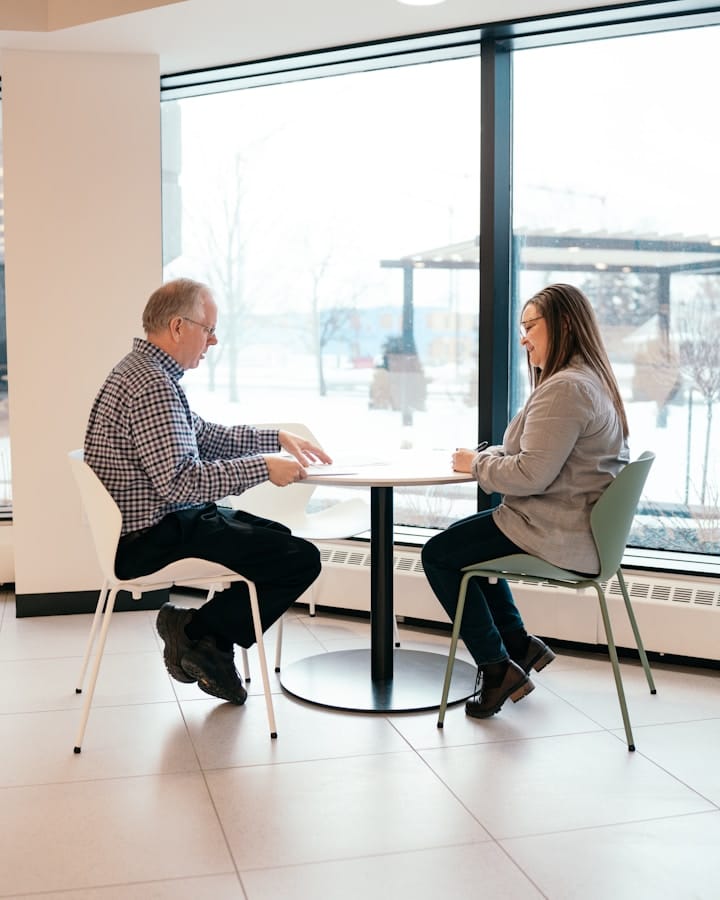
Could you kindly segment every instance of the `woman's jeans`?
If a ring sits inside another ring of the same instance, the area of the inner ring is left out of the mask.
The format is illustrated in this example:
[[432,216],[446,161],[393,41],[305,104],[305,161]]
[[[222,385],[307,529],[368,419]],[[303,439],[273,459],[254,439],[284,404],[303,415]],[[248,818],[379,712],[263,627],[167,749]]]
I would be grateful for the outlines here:
[[[425,573],[434,592],[449,616],[454,622],[463,567],[495,558],[524,551],[507,538],[494,523],[490,509],[455,522],[444,531],[431,538],[422,549],[422,560]],[[503,639],[514,631],[525,628],[506,581],[501,579],[492,585],[486,578],[476,577],[469,581],[460,635],[478,667],[506,660],[509,654]]]

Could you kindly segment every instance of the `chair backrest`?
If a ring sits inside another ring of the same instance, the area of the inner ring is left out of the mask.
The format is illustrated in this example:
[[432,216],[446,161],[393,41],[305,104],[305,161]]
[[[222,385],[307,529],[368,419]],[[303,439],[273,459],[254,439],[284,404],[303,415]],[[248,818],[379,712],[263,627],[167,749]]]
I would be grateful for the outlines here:
[[620,566],[636,510],[650,469],[655,458],[655,453],[645,451],[636,460],[629,463],[622,469],[605,490],[594,506],[591,513],[591,528],[599,554],[601,567],[599,576],[600,580],[607,580],[615,574]]
[[70,466],[79,490],[84,511],[89,524],[98,560],[104,577],[111,580],[115,579],[115,558],[122,527],[122,516],[117,504],[90,466],[84,462],[82,449],[69,452]]
[[[283,487],[279,487],[267,481],[253,487],[232,499],[232,507],[265,518],[290,525],[304,517],[306,508],[315,489],[315,485],[297,483]],[[317,444],[317,440],[310,430],[303,423],[264,423],[255,426],[259,428],[274,428],[295,433]]]

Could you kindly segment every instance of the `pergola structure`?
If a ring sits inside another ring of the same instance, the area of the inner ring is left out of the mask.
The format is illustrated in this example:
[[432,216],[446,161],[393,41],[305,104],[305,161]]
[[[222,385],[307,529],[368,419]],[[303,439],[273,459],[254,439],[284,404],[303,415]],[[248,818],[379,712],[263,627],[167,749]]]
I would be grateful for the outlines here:
[[[597,273],[650,273],[658,276],[658,314],[660,331],[668,332],[671,275],[679,273],[720,274],[720,237],[621,233],[613,234],[603,231],[590,233],[519,230],[514,233],[513,258],[519,262],[519,270]],[[473,239],[411,254],[395,259],[382,259],[380,265],[385,268],[399,268],[403,270],[403,305],[402,328],[403,345],[410,353],[414,352],[413,319],[414,274],[419,269],[479,269],[480,235]]]

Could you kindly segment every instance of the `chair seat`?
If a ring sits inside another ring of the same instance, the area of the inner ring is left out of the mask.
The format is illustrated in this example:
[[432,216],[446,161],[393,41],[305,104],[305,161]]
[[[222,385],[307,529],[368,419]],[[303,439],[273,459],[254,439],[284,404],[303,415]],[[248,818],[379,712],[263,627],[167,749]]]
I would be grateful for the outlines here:
[[142,576],[142,582],[146,584],[148,579],[167,579],[170,583],[175,584],[181,581],[188,584],[193,581],[204,581],[215,578],[219,579],[236,577],[237,573],[221,564],[198,558],[188,558],[175,561],[147,576]]
[[225,579],[236,577],[237,573],[219,564],[196,558],[186,558],[172,563],[162,568],[146,575],[125,579],[114,579],[120,589],[131,590],[135,587],[148,591],[151,587],[155,590],[170,588],[179,583],[189,586],[195,586],[192,582],[200,582],[205,583],[209,580],[216,579],[219,583]]
[[500,571],[503,575],[543,579],[548,579],[565,582],[572,586],[580,582],[590,581],[595,577],[560,568],[537,557],[526,554],[514,554],[465,567],[462,571],[472,571],[480,573],[484,571],[489,571],[496,574]]

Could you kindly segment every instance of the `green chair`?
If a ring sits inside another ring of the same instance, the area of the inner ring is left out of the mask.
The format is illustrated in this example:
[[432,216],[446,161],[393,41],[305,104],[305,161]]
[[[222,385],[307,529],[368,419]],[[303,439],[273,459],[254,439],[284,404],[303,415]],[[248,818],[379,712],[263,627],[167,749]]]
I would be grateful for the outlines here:
[[651,694],[657,693],[621,568],[621,561],[637,506],[655,455],[646,451],[622,469],[599,498],[591,511],[591,528],[600,560],[600,572],[593,577],[562,569],[532,555],[516,554],[490,560],[465,567],[461,582],[437,726],[442,729],[445,714],[468,584],[473,577],[485,577],[492,581],[508,577],[519,577],[524,581],[578,589],[593,587],[598,597],[629,750],[635,749],[616,649],[609,616],[604,586],[613,576],[617,577]]

